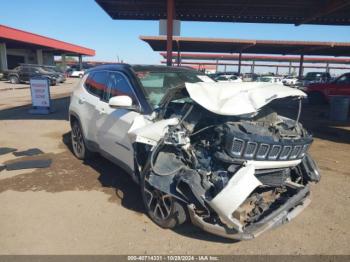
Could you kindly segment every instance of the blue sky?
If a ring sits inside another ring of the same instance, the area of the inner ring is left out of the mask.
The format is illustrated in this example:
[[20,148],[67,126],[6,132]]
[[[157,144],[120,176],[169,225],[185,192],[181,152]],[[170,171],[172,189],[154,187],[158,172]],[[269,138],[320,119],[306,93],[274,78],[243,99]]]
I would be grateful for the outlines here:
[[[92,0],[0,0],[1,15],[0,20],[1,24],[28,31],[91,48],[96,50],[96,55],[92,60],[116,61],[117,56],[129,63],[138,63],[151,64],[158,63],[162,59],[157,53],[153,52],[149,46],[137,38],[141,35],[158,35],[158,21],[129,21],[113,20]],[[290,25],[256,24],[227,23],[181,22],[181,36],[256,39],[293,40],[336,41],[350,42],[350,26],[321,26],[305,25],[297,27]]]

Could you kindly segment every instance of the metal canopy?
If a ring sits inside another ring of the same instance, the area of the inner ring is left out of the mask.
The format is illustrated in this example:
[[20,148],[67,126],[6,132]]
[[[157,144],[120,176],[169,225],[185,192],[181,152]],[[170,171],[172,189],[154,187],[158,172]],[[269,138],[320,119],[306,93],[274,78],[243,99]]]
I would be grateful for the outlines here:
[[[270,23],[295,24],[295,25],[306,24],[345,25],[350,25],[350,0],[249,0],[237,0],[233,1],[229,0],[175,0],[175,18],[184,21],[205,21],[228,22]],[[114,19],[145,20],[158,20],[167,18],[167,1],[163,0],[94,0]]]
[[[239,59],[239,55],[235,54],[209,54],[187,53],[180,53],[180,57],[183,62],[184,59],[191,60],[209,60],[218,61],[216,60],[225,61],[236,61]],[[257,61],[280,62],[299,62],[300,58],[299,56],[289,56],[267,55],[242,55],[242,61]],[[345,58],[323,57],[305,57],[304,60],[305,63],[322,63],[343,64],[350,64],[350,58]],[[173,59],[177,59],[178,54],[173,51],[172,56]],[[166,52],[161,52],[160,55],[164,58],[168,57],[167,56]]]
[[[174,51],[189,52],[216,53],[238,53],[261,54],[271,54],[294,55],[346,56],[350,56],[350,43],[340,42],[289,41],[261,40],[221,39],[223,38],[200,38],[178,37],[173,36],[173,41]],[[154,51],[165,51],[167,39],[163,36],[140,36],[140,39],[148,43]]]
[[95,56],[95,50],[73,44],[54,39],[36,34],[17,29],[2,25],[0,25],[0,42],[5,42],[7,47],[6,48],[21,49],[25,48],[34,50],[39,48],[56,54],[60,54],[64,53],[68,55],[80,55]]

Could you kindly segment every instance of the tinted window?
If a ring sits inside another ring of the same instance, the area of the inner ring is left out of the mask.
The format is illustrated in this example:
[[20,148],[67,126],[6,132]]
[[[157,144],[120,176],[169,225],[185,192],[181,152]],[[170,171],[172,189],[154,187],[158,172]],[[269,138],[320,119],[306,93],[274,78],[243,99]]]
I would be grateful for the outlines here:
[[27,67],[22,67],[21,69],[22,73],[26,73],[30,72],[29,68]]
[[350,84],[350,75],[344,75],[340,77],[337,81],[337,83],[342,84]]
[[105,100],[108,101],[111,97],[124,95],[129,96],[132,100],[134,105],[136,103],[136,99],[133,91],[129,84],[129,83],[123,74],[116,72],[110,72],[108,81],[109,93],[106,95]]
[[104,91],[105,92],[107,88],[106,84],[108,75],[108,73],[104,71],[100,71],[102,72],[97,72],[90,74],[89,75],[85,82],[85,87],[88,92],[100,98],[104,97],[103,96]]
[[226,77],[220,76],[215,79],[218,81],[225,81],[228,79]]

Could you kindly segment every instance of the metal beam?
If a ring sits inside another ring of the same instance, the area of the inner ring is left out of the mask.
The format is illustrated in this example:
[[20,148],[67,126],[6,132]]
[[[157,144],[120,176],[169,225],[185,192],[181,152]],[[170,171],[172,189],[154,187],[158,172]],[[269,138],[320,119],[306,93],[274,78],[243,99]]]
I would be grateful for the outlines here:
[[172,58],[173,40],[173,29],[174,11],[175,13],[174,6],[174,0],[167,0],[167,66],[171,66],[172,64]]
[[327,4],[321,9],[317,12],[316,13],[313,9],[313,14],[306,18],[300,22],[295,24],[295,26],[297,26],[308,23],[316,19],[330,14],[337,11],[338,10],[347,6],[350,5],[350,1],[348,0],[329,0]]
[[[215,66],[217,65],[216,62],[198,62],[182,61],[182,65],[202,65],[200,66],[211,65]],[[265,64],[256,64],[253,66],[258,67],[274,67],[278,66],[280,68],[289,68],[289,65]],[[303,66],[303,68],[310,68],[325,69],[326,67],[327,66],[305,65],[307,66]],[[330,66],[329,69],[333,69],[350,70],[350,67]],[[221,62],[217,64],[221,66],[225,66],[223,65],[231,66],[238,66],[238,63],[225,63]],[[251,67],[253,65],[250,63],[242,63],[241,66],[247,66]],[[293,73],[296,67],[296,65],[292,65]],[[166,64],[166,61],[161,61],[162,64]]]

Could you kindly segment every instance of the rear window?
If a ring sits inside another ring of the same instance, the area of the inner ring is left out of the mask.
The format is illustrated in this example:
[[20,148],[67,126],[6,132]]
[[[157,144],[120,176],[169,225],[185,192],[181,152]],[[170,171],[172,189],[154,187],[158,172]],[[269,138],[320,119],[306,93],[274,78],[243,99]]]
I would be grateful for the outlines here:
[[89,74],[84,84],[86,90],[93,95],[97,96],[97,97],[101,98],[103,97],[103,93],[106,91],[107,87],[106,82],[107,82],[108,72],[102,71],[100,72],[96,72]]

